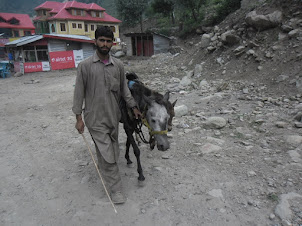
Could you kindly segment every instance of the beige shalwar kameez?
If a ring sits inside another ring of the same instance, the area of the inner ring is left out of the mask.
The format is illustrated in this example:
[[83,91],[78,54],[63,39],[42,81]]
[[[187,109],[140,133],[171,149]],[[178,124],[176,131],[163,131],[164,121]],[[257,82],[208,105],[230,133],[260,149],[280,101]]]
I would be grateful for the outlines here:
[[118,126],[121,115],[119,107],[120,98],[123,97],[130,108],[136,106],[136,103],[131,94],[128,88],[126,79],[124,73],[124,68],[122,62],[119,60],[110,56],[109,61],[105,63],[101,61],[96,52],[94,55],[81,62],[78,66],[75,88],[73,106],[72,110],[77,115],[82,113],[83,102],[85,102],[84,110],[83,112],[85,124],[94,140],[99,161],[101,165],[104,159],[108,164],[116,164],[119,156],[118,133]]

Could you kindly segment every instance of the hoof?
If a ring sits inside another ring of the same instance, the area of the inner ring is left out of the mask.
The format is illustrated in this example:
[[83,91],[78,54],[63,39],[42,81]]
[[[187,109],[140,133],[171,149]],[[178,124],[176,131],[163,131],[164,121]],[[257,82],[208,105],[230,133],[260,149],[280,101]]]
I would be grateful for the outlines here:
[[140,181],[142,180],[138,180],[138,187],[144,187],[146,183],[145,184],[145,180]]
[[126,165],[128,166],[126,167],[130,168],[134,168],[134,164],[132,163]]

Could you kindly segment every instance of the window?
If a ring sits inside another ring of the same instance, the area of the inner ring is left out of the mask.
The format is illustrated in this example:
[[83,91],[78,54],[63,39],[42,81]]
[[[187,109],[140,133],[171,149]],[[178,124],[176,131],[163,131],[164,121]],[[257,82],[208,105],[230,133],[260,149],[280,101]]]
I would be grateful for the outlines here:
[[42,12],[45,17],[47,13],[46,14],[46,10],[43,10]]
[[60,23],[61,32],[62,31],[66,31],[66,28],[65,23]]
[[18,20],[14,18],[12,19],[11,19],[8,21],[7,22],[14,25],[19,25],[19,20]]
[[92,17],[101,17],[101,12],[97,11],[92,11],[91,14]]
[[48,50],[47,46],[36,46],[37,55],[38,59],[38,62],[43,61],[49,61],[48,56]]
[[29,31],[24,31],[24,36],[30,36],[31,34],[31,32]]
[[[48,56],[48,50],[47,46],[25,46],[24,49],[25,62],[34,62],[49,61]],[[37,55],[37,59],[36,57]]]
[[20,35],[19,36],[19,31],[14,30],[13,32],[14,36],[15,37],[19,37]]
[[25,58],[24,57],[25,62],[36,62],[36,58],[34,46],[25,46],[24,49],[24,56]]
[[76,14],[77,16],[81,16],[82,12],[81,10],[76,10]]
[[54,24],[51,24],[51,30],[54,34],[55,32],[55,28]]
[[82,29],[82,24],[78,24],[78,29]]
[[91,31],[94,31],[95,29],[94,25],[91,25]]
[[83,25],[85,26],[85,32],[88,32],[88,25],[87,24]]
[[76,24],[77,23],[72,23],[72,28],[76,29],[75,28],[77,27]]

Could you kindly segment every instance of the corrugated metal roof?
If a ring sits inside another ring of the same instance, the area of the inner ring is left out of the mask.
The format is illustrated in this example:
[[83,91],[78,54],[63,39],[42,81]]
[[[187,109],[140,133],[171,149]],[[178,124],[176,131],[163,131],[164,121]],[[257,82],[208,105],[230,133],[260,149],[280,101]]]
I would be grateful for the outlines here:
[[72,39],[76,39],[89,40],[89,41],[92,40],[92,39],[86,36],[80,35],[70,35],[66,34],[68,35],[64,34],[44,34],[47,36],[53,36],[54,38],[57,37],[68,38]]
[[32,36],[28,36],[22,37],[19,39],[6,43],[5,46],[21,46],[37,41],[41,39],[43,39],[43,35],[34,35]]
[[12,46],[16,47],[25,45],[42,39],[45,38],[61,39],[78,41],[81,42],[88,42],[92,43],[94,42],[93,39],[90,38],[86,36],[77,35],[73,35],[55,34],[46,34],[44,35],[40,35],[26,36],[19,39],[15,40],[11,42],[6,43],[5,46]]

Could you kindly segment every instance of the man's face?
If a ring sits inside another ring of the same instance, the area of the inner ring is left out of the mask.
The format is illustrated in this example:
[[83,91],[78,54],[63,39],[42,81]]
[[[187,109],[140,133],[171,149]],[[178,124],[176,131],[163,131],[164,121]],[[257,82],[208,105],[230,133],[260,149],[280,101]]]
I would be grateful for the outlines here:
[[98,37],[95,41],[95,44],[99,53],[103,55],[107,55],[109,52],[113,44],[113,40],[110,38],[102,36]]

